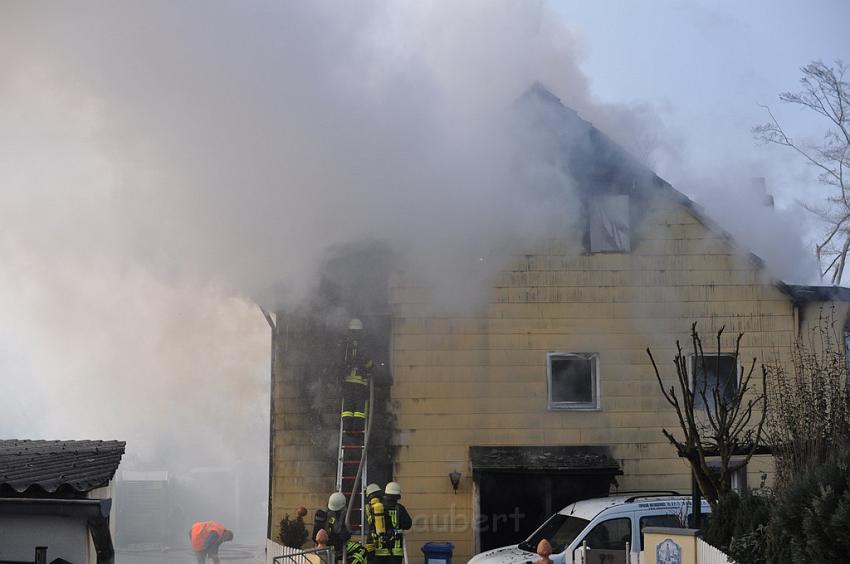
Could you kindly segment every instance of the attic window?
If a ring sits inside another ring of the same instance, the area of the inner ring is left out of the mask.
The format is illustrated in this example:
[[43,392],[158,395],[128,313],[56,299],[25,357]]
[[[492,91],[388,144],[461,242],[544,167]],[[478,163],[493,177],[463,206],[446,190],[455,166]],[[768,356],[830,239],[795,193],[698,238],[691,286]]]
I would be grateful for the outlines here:
[[548,409],[598,409],[598,353],[547,353],[548,381]]
[[591,205],[589,224],[590,251],[594,253],[599,252],[630,252],[630,228],[629,195],[605,195],[594,199]]

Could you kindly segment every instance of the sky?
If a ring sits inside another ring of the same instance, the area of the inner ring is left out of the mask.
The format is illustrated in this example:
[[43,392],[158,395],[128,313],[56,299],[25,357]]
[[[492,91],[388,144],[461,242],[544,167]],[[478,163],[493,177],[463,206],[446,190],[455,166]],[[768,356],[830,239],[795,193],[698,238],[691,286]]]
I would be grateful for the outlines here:
[[[738,216],[727,200],[740,195],[740,188],[750,176],[765,176],[769,193],[774,195],[778,209],[792,211],[780,217],[799,226],[800,217],[805,219],[802,236],[810,247],[819,233],[820,224],[796,206],[796,201],[816,202],[825,194],[812,170],[784,148],[760,145],[752,139],[751,128],[768,120],[760,105],[768,105],[797,139],[819,141],[826,126],[801,109],[779,103],[778,93],[797,90],[801,67],[815,59],[829,63],[850,58],[850,36],[847,32],[850,4],[841,1],[819,0],[804,3],[788,1],[692,1],[658,0],[650,3],[630,1],[606,2],[556,2],[559,12],[575,24],[584,46],[583,69],[589,78],[592,93],[598,100],[649,106],[660,122],[661,146],[651,160],[655,172],[707,208],[712,218],[726,221],[725,228],[778,263],[789,240],[773,248],[769,240],[775,235],[768,231],[763,236],[748,229],[749,211]],[[802,275],[796,281],[820,282]]]
[[[796,88],[800,67],[813,59],[850,59],[850,6],[842,2],[486,2],[370,2],[356,4],[251,2],[86,2],[69,5],[34,2],[0,3],[0,312],[0,370],[7,392],[0,395],[0,437],[127,439],[126,468],[186,470],[199,467],[237,468],[264,493],[267,445],[269,332],[256,304],[289,306],[308,296],[328,250],[361,238],[387,240],[412,269],[455,292],[470,278],[468,266],[510,237],[538,237],[563,221],[559,211],[570,198],[570,180],[541,165],[525,180],[559,186],[558,200],[518,197],[509,164],[526,155],[498,117],[533,81],[539,81],[698,203],[744,244],[765,258],[776,275],[792,281],[816,281],[809,246],[817,229],[795,202],[820,195],[811,171],[780,149],[756,145],[749,130],[766,118],[758,103],[768,103],[803,136],[818,137],[823,130],[805,114],[777,104],[778,92]],[[778,209],[763,210],[748,189],[751,177],[764,176]]]

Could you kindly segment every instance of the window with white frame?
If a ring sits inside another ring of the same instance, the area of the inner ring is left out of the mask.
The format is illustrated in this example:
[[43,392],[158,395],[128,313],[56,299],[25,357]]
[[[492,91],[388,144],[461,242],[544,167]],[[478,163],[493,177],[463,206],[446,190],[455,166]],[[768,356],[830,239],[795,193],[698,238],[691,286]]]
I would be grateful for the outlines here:
[[630,251],[630,222],[629,195],[604,195],[594,198],[590,205],[589,228],[590,251],[594,253],[599,252],[614,252],[625,253]]
[[747,488],[747,469],[746,465],[742,465],[733,470],[730,477],[730,489],[740,494]]
[[[747,466],[742,460],[733,458],[730,462],[728,472],[726,478],[726,482],[730,489],[735,492],[741,494],[747,487]],[[717,477],[719,477],[720,471],[720,460],[708,460],[707,463],[710,471]]]
[[727,406],[732,404],[737,394],[740,378],[740,366],[735,355],[730,353],[722,353],[718,354],[704,354],[702,359],[697,355],[690,355],[691,379],[691,385],[694,392],[694,407],[705,411],[707,401],[709,406],[714,410],[714,395],[716,390],[719,400]]
[[548,405],[550,409],[596,409],[598,405],[598,353],[548,353],[547,358],[548,388]]

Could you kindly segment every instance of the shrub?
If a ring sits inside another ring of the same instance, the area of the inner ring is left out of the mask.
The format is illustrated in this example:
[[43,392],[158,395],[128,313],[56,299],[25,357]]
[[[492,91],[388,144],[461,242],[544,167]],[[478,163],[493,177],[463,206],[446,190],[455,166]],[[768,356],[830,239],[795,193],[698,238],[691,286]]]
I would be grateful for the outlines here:
[[837,328],[833,311],[821,311],[817,324],[807,334],[796,339],[791,350],[790,371],[784,363],[776,362],[766,367],[771,385],[768,389],[768,410],[767,441],[775,457],[776,467],[776,486],[784,488],[798,477],[808,473],[828,462],[839,452],[834,446],[850,441],[850,406],[848,394],[848,370],[844,339]]
[[308,533],[302,515],[298,515],[296,519],[290,519],[289,513],[280,521],[279,530],[279,541],[285,546],[298,549],[302,548],[308,537]]
[[761,564],[766,562],[764,549],[765,543],[766,526],[770,520],[772,497],[768,492],[757,492],[745,491],[740,495],[734,492],[728,493],[719,500],[717,511],[712,514],[705,531],[705,540],[733,557],[736,561],[754,564]]
[[750,564],[767,564],[766,547],[767,526],[763,524],[758,526],[752,531],[735,537],[731,540],[727,554],[736,562]]
[[777,498],[768,529],[767,540],[767,552],[770,562],[815,562],[826,564],[850,562],[850,477],[848,473],[847,446],[835,445],[836,449],[844,452],[845,456],[834,458],[821,466],[793,480]]

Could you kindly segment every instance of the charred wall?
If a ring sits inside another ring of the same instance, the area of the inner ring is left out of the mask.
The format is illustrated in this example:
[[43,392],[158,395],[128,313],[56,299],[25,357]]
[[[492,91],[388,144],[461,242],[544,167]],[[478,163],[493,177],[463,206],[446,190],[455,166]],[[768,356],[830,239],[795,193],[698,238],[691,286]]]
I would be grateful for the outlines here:
[[391,324],[388,301],[388,279],[391,271],[392,254],[383,246],[374,242],[337,248],[328,258],[322,270],[321,280],[311,298],[298,307],[278,311],[275,341],[272,456],[272,535],[276,534],[278,521],[288,512],[291,516],[300,504],[312,510],[323,506],[335,486],[340,419],[342,365],[348,321],[354,317],[360,318],[364,326],[361,345],[374,362],[375,401],[367,469],[369,481],[385,482],[391,478],[392,454],[390,442],[395,422],[389,409]]

